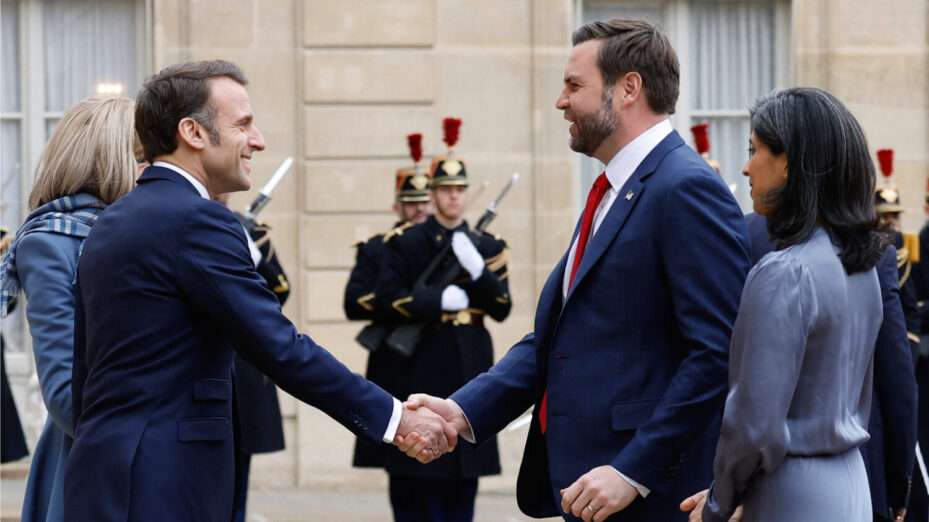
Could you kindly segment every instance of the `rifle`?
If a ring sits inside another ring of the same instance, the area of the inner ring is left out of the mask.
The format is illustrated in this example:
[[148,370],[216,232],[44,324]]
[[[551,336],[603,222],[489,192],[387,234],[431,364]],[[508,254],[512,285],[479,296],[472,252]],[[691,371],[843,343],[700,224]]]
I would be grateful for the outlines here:
[[[388,347],[407,357],[411,356],[426,324],[422,323],[405,323],[397,327],[388,337],[386,341]],[[514,173],[510,180],[496,199],[490,204],[473,229],[468,231],[468,235],[473,242],[479,242],[482,234],[497,215],[496,208],[519,178],[519,173]],[[414,283],[414,288],[418,289],[429,286],[427,283],[435,273],[451,248],[451,242],[449,239]],[[453,283],[462,269],[457,259],[445,266],[437,279],[435,279],[432,286],[443,288]]]
[[237,212],[233,212],[250,235],[256,224],[256,220],[257,215],[267,204],[271,198],[271,193],[282,177],[287,173],[293,162],[293,157],[287,157],[274,174],[267,184],[259,190],[259,194],[246,209],[244,214]]

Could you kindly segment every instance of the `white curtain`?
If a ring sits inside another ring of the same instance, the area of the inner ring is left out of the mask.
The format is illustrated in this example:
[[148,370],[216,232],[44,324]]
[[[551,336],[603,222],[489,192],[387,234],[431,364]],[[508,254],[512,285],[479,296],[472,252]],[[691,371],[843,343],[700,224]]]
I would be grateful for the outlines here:
[[[21,214],[25,207],[22,197],[20,157],[21,151],[21,122],[18,116],[0,120],[0,210],[0,224],[14,234],[21,222]],[[0,75],[0,112],[17,114],[22,110],[19,84],[20,72],[19,19],[19,4],[14,0],[3,0],[0,4],[0,52],[2,63]],[[22,302],[8,317],[4,318],[0,327],[7,343],[6,350],[13,352],[22,351],[23,326],[22,325]]]
[[136,51],[135,18],[136,2],[124,0],[43,0],[43,15],[46,105],[47,111],[63,111],[71,104],[95,93],[96,86],[100,83],[118,83],[124,86],[123,95],[133,99],[139,86],[136,81]]
[[[775,59],[776,45],[774,0],[647,0],[633,1],[585,1],[583,12],[583,22],[620,16],[643,17],[662,27],[666,8],[686,6],[687,17],[685,21],[689,39],[690,91],[681,93],[682,99],[688,99],[693,114],[689,125],[708,122],[711,146],[710,157],[720,163],[723,177],[727,184],[736,184],[735,196],[745,211],[751,208],[748,184],[740,171],[746,161],[750,126],[746,110],[756,98],[772,91],[775,85]],[[604,168],[599,161],[582,155],[579,203],[581,209],[593,180]],[[691,141],[689,128],[679,128],[684,140]],[[663,27],[673,40],[676,35],[673,27]]]
[[746,111],[757,98],[772,91],[775,85],[775,15],[773,2],[767,1],[692,0],[689,7],[690,54],[692,77],[692,87],[689,93],[681,93],[690,96],[693,124],[708,123],[711,148],[709,156],[719,162],[726,183],[736,185],[735,195],[745,211],[752,209],[747,180],[740,172],[747,159],[748,139],[750,131],[750,123],[747,115],[713,115],[714,111]]

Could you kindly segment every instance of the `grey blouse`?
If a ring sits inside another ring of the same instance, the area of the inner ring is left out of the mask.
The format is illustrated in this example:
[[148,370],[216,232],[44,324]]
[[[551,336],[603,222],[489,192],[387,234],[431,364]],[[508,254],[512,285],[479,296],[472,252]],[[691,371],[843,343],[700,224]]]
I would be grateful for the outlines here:
[[847,275],[837,255],[838,251],[825,230],[818,226],[805,242],[765,255],[747,276],[730,346],[729,389],[714,464],[714,484],[706,501],[705,520],[727,520],[739,503],[751,480],[760,473],[771,473],[785,457],[837,454],[858,446],[869,438],[867,430],[871,396],[873,352],[883,313],[878,278],[874,269]]

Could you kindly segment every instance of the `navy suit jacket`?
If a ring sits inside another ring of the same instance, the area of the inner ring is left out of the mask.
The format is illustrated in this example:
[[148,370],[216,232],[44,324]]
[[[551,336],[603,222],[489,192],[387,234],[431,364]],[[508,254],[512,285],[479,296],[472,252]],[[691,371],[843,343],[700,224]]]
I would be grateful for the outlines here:
[[[917,421],[917,391],[905,318],[901,304],[895,247],[889,245],[877,268],[883,302],[883,320],[879,331],[874,353],[874,380],[872,403],[868,429],[871,439],[860,448],[869,478],[873,512],[887,520],[893,520],[893,511],[908,504],[915,453]],[[775,249],[775,245],[770,241],[764,216],[752,213],[746,216],[750,239],[753,265],[767,253]]]
[[[567,253],[551,273],[540,295],[533,332],[522,339],[496,365],[451,396],[466,414],[480,443],[535,404],[516,494],[522,512],[535,517],[560,514],[560,491],[594,467],[609,464],[653,491],[609,520],[687,520],[677,507],[685,497],[709,486],[712,476],[712,459],[727,387],[727,363],[729,340],[749,262],[744,217],[728,189],[714,170],[673,132],[646,157],[620,191],[587,249],[565,301],[561,298]],[[547,388],[547,434],[542,435],[538,420],[538,405]]]
[[386,430],[392,410],[392,396],[350,371],[308,337],[300,334],[281,312],[279,301],[254,269],[241,224],[225,206],[202,198],[188,181],[168,168],[148,167],[136,188],[104,211],[86,242],[78,269],[75,327],[75,355],[72,381],[75,435],[65,477],[65,521],[179,520],[229,522],[233,509],[234,460],[231,380],[234,350],[290,394],[324,411],[356,434],[379,442]]

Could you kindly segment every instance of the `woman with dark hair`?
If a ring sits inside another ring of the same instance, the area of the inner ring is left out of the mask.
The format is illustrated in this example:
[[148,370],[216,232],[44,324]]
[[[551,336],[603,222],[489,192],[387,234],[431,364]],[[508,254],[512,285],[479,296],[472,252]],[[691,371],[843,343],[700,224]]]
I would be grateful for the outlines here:
[[868,439],[873,350],[882,318],[882,301],[875,267],[885,245],[873,206],[874,169],[860,125],[840,101],[820,89],[797,88],[781,91],[761,99],[751,111],[750,157],[742,172],[751,180],[754,211],[768,217],[768,230],[778,249],[764,256],[748,275],[730,345],[729,388],[714,465],[714,482],[710,489],[686,499],[680,508],[692,512],[689,520],[728,521],[741,503],[746,521],[822,521],[865,522],[871,520],[869,489],[864,464],[857,447]]

